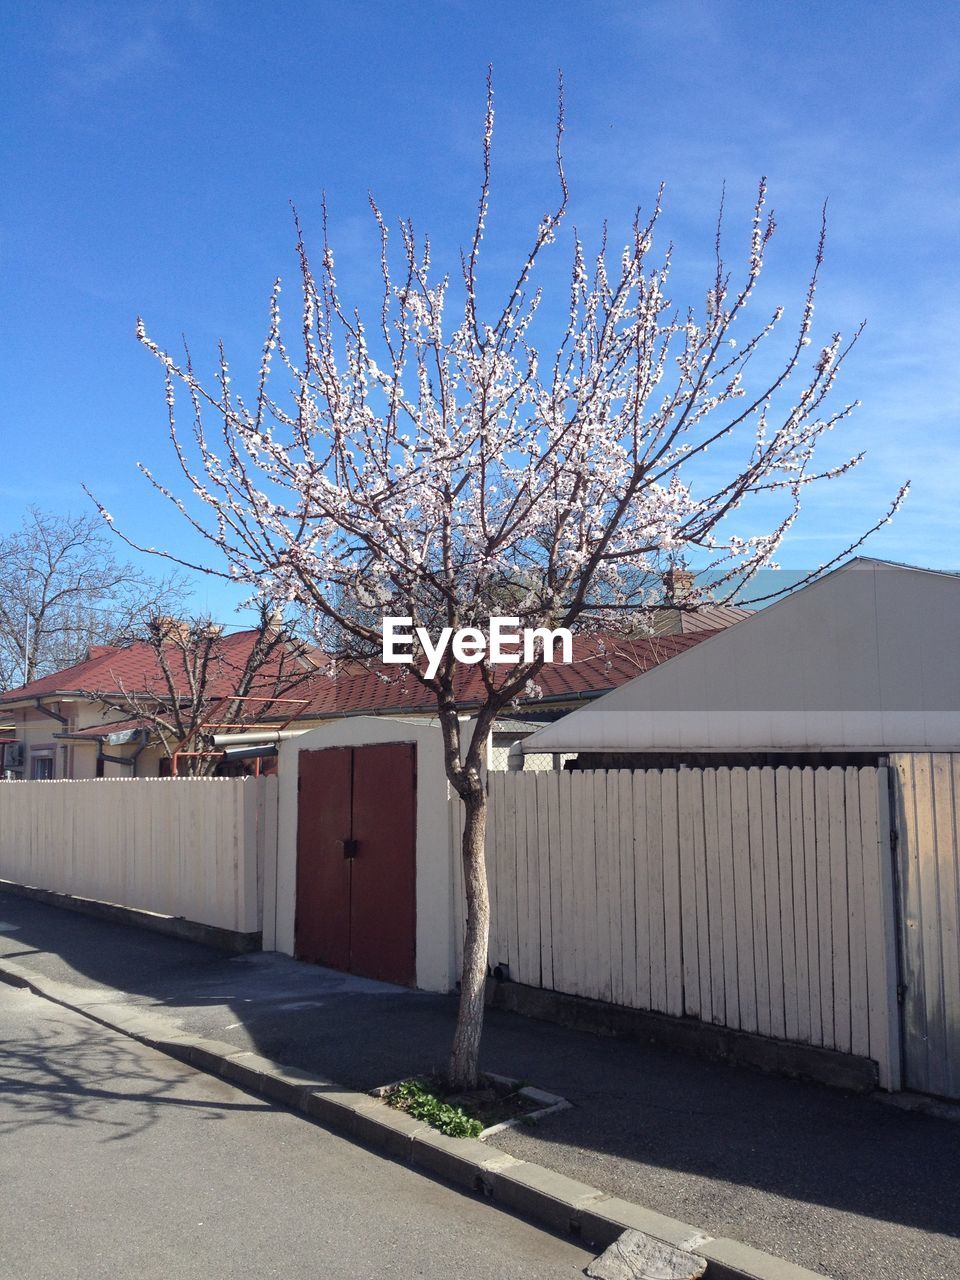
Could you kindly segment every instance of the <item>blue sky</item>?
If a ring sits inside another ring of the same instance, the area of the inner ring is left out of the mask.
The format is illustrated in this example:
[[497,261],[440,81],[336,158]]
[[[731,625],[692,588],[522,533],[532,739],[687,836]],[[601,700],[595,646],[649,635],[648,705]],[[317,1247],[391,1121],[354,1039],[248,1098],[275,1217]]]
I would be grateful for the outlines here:
[[[682,303],[702,295],[721,185],[726,181],[732,254],[743,238],[757,179],[766,173],[779,227],[771,252],[767,294],[798,314],[824,199],[829,197],[829,242],[815,338],[869,321],[843,386],[864,403],[836,443],[837,454],[865,447],[870,457],[855,476],[822,489],[780,557],[784,566],[813,566],[871,523],[905,477],[914,481],[908,504],[867,546],[868,554],[958,569],[958,495],[960,227],[960,19],[953,4],[645,0],[618,2],[410,0],[406,3],[167,0],[163,3],[36,2],[5,11],[0,216],[4,335],[0,360],[0,531],[13,527],[30,502],[55,511],[84,509],[81,482],[89,483],[132,536],[188,554],[196,551],[179,519],[154,498],[134,467],[139,459],[171,475],[159,368],[134,339],[135,316],[142,313],[154,338],[173,345],[183,331],[202,361],[222,336],[237,371],[259,348],[272,276],[293,277],[291,199],[316,243],[321,193],[326,191],[341,284],[361,304],[372,294],[376,247],[365,198],[372,189],[388,217],[412,216],[453,270],[475,206],[485,66],[494,64],[497,93],[495,176],[486,258],[494,269],[511,261],[554,196],[551,154],[557,68],[566,79],[571,216],[589,237],[607,217],[619,242],[637,202],[648,205],[660,179],[668,183],[664,232],[677,243],[673,298]],[[225,618],[234,601],[221,588],[201,586],[195,603]],[[565,251],[545,279],[561,283]]]

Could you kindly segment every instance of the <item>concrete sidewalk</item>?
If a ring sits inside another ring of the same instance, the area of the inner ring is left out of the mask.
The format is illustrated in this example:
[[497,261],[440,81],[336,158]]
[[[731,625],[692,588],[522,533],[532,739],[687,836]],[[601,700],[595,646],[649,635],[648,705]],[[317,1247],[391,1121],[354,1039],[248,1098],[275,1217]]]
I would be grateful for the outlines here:
[[[484,1039],[483,1066],[561,1094],[575,1105],[536,1126],[498,1135],[490,1145],[699,1227],[716,1237],[731,1237],[840,1280],[952,1279],[956,1276],[960,1225],[960,1125],[899,1111],[872,1100],[620,1040],[607,1039],[490,1010]],[[359,1090],[444,1065],[456,1011],[455,999],[415,993],[307,966],[272,953],[229,957],[200,946],[0,893],[0,954],[37,977],[70,984],[80,1001],[128,1004],[161,1015],[180,1031],[227,1042]]]

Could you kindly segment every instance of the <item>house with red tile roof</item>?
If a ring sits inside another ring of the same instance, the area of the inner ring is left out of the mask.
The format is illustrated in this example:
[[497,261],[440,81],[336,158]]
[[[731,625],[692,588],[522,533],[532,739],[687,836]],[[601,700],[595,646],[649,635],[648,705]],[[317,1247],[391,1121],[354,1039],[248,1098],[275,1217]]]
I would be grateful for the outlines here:
[[[280,651],[249,678],[248,667],[259,632],[252,630],[201,638],[206,647],[203,698],[198,700],[197,637],[182,636],[171,619],[161,621],[173,630],[162,645],[153,640],[92,648],[83,662],[0,695],[0,717],[13,722],[13,742],[4,749],[3,776],[24,779],[127,777],[189,772],[200,752],[210,761],[220,754],[212,739],[225,736],[238,741],[231,754],[243,758],[242,744],[263,741],[268,730],[307,730],[336,719],[364,715],[432,718],[436,708],[432,693],[401,668],[374,662],[321,662],[295,647]],[[667,609],[656,615],[652,633],[630,638],[595,635],[574,635],[572,662],[547,664],[526,696],[495,726],[491,768],[524,767],[516,744],[536,729],[700,643],[749,614],[739,607],[708,605],[699,610]],[[462,667],[458,699],[466,715],[482,701],[481,675],[477,666]],[[528,757],[527,769],[539,763]],[[550,757],[540,767],[557,763]]]
[[[490,768],[556,768],[561,761],[550,752],[541,759],[521,756],[518,743],[537,729],[706,640],[747,615],[747,610],[733,609],[713,619],[721,624],[710,629],[692,629],[686,634],[657,634],[626,638],[599,634],[573,636],[571,662],[545,664],[527,695],[519,699],[513,713],[494,722]],[[296,693],[307,701],[287,731],[317,727],[332,720],[369,715],[432,719],[436,712],[435,696],[412,675],[401,668],[374,663],[346,662],[329,665],[305,681]],[[456,691],[461,712],[466,716],[484,700],[479,666],[463,666]],[[230,737],[230,751],[241,751],[245,739],[253,750],[269,738],[265,723]]]
[[152,637],[123,645],[92,647],[83,661],[0,695],[0,718],[13,724],[2,753],[3,777],[28,780],[155,776],[171,771],[171,760],[181,752],[185,763],[198,760],[198,728],[241,728],[266,717],[273,723],[289,720],[307,701],[296,695],[297,686],[317,670],[299,645],[257,629],[226,633],[214,628],[196,628],[167,618],[152,623]]

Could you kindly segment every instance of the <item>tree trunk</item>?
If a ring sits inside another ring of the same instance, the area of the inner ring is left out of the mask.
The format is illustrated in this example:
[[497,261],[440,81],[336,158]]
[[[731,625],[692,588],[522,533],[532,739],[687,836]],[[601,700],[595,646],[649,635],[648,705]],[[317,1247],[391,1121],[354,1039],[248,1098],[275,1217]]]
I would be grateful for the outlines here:
[[490,911],[485,859],[485,837],[487,814],[487,797],[484,787],[469,790],[462,798],[465,808],[465,823],[462,842],[462,861],[467,911],[464,942],[459,1013],[449,1064],[449,1083],[456,1088],[474,1088],[477,1082],[480,1043],[483,1024],[487,970]]

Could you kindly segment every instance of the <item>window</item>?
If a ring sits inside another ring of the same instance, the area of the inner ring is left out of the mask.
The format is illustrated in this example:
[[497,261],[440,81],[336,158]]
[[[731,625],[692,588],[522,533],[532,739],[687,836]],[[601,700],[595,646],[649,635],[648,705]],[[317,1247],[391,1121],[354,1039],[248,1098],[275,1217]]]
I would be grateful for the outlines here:
[[54,776],[53,758],[52,754],[33,754],[31,758],[31,780],[52,780]]

